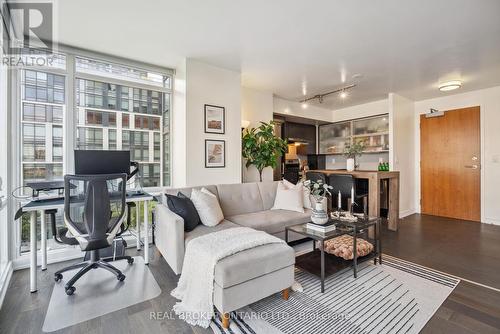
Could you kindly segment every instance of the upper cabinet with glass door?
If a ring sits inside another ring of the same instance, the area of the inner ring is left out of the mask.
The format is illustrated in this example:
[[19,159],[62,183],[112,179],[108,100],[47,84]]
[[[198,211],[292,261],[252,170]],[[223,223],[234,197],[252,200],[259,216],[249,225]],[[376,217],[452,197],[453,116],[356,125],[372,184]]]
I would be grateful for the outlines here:
[[350,144],[351,140],[351,122],[341,122],[343,123],[328,124],[319,126],[319,154],[338,154],[342,153],[345,147]]
[[389,122],[388,115],[383,115],[379,116],[371,117],[318,126],[319,127],[319,154],[342,154],[345,147],[353,143],[363,143],[365,147],[364,153],[383,152],[388,152],[389,148]]
[[389,121],[387,115],[366,118],[353,121],[353,141],[356,143],[363,143],[365,147],[364,151],[365,153],[376,152],[387,152],[389,149]]

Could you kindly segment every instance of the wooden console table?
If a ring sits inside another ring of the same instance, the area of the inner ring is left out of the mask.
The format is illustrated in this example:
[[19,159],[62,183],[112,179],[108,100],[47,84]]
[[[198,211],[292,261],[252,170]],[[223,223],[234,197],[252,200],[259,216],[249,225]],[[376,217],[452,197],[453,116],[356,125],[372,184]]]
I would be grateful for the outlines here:
[[399,214],[399,171],[366,171],[358,170],[350,172],[346,170],[311,170],[311,172],[318,172],[326,174],[324,175],[336,174],[351,175],[355,178],[364,179],[368,179],[369,195],[369,215],[379,217],[380,215],[380,180],[389,179],[389,201],[388,224],[388,229],[396,232],[398,228]]

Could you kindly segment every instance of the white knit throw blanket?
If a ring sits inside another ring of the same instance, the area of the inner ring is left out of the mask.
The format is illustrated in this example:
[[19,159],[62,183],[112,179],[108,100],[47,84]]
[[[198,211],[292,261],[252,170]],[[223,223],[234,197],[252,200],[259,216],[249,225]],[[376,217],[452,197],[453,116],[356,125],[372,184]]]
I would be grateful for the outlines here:
[[280,243],[284,243],[284,241],[276,237],[270,235],[264,232],[245,227],[237,227],[223,230],[198,237],[189,242],[185,254],[182,273],[177,286],[171,293],[172,296],[180,300],[174,305],[173,310],[180,318],[192,325],[198,325],[207,329],[214,315],[213,299],[214,277],[215,267],[218,261],[233,254],[265,244]]

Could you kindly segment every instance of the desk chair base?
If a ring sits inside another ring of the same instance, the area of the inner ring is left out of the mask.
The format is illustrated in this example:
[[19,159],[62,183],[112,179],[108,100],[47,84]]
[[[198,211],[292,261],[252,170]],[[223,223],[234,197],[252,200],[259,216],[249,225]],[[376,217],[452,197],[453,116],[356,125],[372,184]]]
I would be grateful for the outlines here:
[[59,282],[63,277],[62,273],[68,271],[76,269],[81,268],[65,285],[65,291],[67,295],[73,295],[76,289],[73,285],[85,274],[92,269],[102,268],[109,271],[115,275],[118,281],[123,281],[126,276],[118,269],[108,262],[119,260],[127,260],[128,264],[133,264],[134,260],[132,257],[128,256],[110,257],[100,259],[98,250],[92,250],[91,253],[91,259],[88,261],[81,262],[67,267],[55,272],[54,277],[55,281]]

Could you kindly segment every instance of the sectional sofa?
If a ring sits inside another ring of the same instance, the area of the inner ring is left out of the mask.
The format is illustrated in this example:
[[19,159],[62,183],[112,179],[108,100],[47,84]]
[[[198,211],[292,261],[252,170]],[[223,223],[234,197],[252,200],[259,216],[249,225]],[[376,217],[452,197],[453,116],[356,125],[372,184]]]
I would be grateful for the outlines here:
[[[156,209],[156,246],[176,275],[181,273],[186,248],[190,241],[199,236],[229,228],[244,226],[263,231],[283,239],[286,226],[302,223],[310,221],[310,209],[304,209],[304,213],[282,210],[270,210],[274,203],[278,182],[264,182],[258,183],[226,184],[203,186],[218,197],[225,219],[214,227],[200,225],[190,232],[185,232],[183,219],[171,211],[166,204],[159,204]],[[214,305],[223,315],[266,297],[279,291],[283,291],[283,297],[288,299],[288,289],[294,282],[295,251],[291,247],[283,243],[263,245],[237,253],[219,261],[215,268],[213,299]],[[180,189],[169,189],[166,193],[176,195],[179,191],[189,197],[193,188],[182,188]],[[289,240],[303,238],[297,234],[289,233]],[[165,197],[162,202],[166,203]]]

